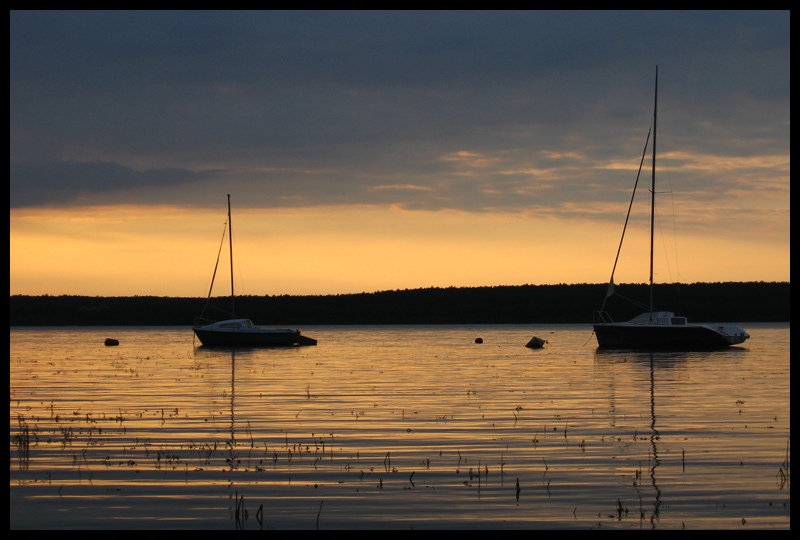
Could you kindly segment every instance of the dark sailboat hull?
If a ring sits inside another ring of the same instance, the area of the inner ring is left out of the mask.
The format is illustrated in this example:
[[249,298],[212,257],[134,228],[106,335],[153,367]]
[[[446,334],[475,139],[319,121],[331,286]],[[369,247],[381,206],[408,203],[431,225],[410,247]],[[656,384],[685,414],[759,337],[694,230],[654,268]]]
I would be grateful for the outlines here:
[[306,345],[317,345],[317,340],[302,335],[299,331],[234,332],[207,330],[200,328],[193,329],[203,346],[210,347],[272,347]]
[[605,348],[668,350],[717,350],[726,348],[733,344],[726,336],[705,325],[643,325],[617,324],[594,324],[594,329],[599,347]]

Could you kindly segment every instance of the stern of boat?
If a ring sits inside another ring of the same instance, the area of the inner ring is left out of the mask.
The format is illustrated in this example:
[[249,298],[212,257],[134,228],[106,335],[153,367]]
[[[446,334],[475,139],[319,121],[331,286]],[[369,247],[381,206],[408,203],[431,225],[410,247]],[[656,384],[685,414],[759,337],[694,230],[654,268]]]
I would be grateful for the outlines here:
[[712,327],[721,334],[730,345],[739,345],[751,337],[741,326],[735,325],[721,325]]

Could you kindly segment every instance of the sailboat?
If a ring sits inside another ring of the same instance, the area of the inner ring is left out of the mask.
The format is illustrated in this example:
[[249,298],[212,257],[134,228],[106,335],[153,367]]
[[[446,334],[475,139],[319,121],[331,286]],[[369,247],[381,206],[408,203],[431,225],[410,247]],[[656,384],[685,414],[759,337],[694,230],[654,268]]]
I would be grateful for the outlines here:
[[[227,347],[238,346],[251,347],[274,346],[316,345],[317,341],[301,334],[299,330],[287,329],[267,329],[254,325],[250,319],[235,318],[233,267],[233,254],[230,196],[228,193],[228,219],[227,223],[231,264],[231,319],[214,322],[203,319],[202,315],[196,319],[193,331],[204,346],[210,347],[223,346]],[[213,287],[213,277],[209,293],[209,298]],[[220,261],[218,256],[217,265]]]
[[649,311],[625,322],[614,322],[604,308],[607,299],[614,294],[614,283],[613,278],[628,220],[626,220],[606,296],[600,311],[595,312],[593,330],[600,348],[695,350],[710,350],[721,349],[742,343],[751,336],[739,325],[690,324],[685,317],[676,317],[674,313],[669,311],[658,311],[654,308],[653,251],[655,202],[657,102],[658,68],[656,66],[655,100],[652,131],[653,135],[651,187],[650,246],[650,302]]

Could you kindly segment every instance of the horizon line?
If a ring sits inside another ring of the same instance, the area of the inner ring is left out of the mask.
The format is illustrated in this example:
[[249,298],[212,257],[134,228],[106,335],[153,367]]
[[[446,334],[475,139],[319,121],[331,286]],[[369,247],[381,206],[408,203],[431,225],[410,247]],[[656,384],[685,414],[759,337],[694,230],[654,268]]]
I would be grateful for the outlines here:
[[[341,293],[315,294],[266,294],[262,295],[252,294],[234,295],[238,297],[316,297],[339,296],[386,293],[391,292],[405,292],[441,289],[465,289],[536,287],[587,286],[608,286],[608,282],[580,283],[567,283],[500,285],[460,286],[434,286],[398,289],[385,289],[381,290]],[[231,295],[201,296],[167,296],[150,294],[120,295],[113,295],[61,294],[31,294],[17,293],[10,294],[10,298],[17,297],[75,297],[98,298],[162,298],[185,299],[230,298]],[[750,281],[727,281],[669,282],[655,283],[654,286],[675,285],[714,285],[737,284],[790,284],[790,281],[778,281],[752,280]],[[627,286],[649,286],[648,282],[630,283],[615,283],[614,287]]]

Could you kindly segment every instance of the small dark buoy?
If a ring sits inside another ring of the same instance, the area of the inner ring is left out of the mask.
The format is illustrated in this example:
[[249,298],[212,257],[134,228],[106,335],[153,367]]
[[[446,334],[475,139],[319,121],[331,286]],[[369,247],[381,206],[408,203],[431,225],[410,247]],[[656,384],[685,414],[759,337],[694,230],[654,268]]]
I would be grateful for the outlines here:
[[119,345],[119,341],[115,339],[109,338],[108,337],[105,341],[105,346],[117,346]]
[[475,343],[478,344],[479,344],[483,343],[483,339],[479,337],[475,339]]
[[547,343],[547,341],[542,339],[535,336],[531,338],[531,339],[526,345],[526,347],[531,348],[542,348],[545,343]]

